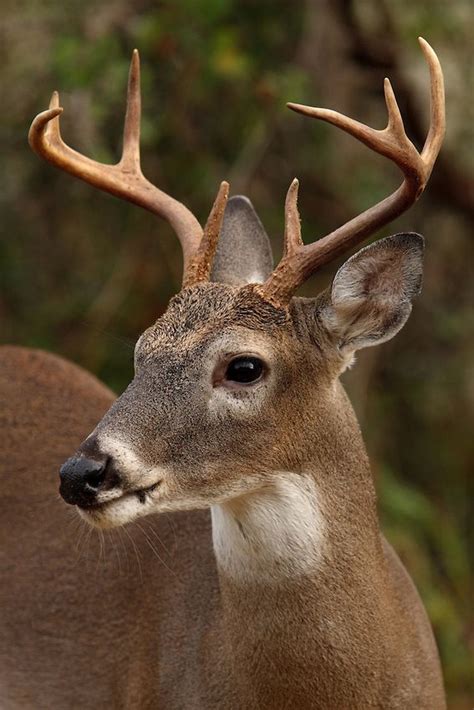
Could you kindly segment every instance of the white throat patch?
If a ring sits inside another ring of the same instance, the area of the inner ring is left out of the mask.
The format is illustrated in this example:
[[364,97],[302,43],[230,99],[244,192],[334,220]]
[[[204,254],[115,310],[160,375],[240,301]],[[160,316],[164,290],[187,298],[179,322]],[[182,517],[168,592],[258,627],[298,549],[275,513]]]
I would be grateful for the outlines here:
[[220,571],[235,582],[257,580],[270,582],[282,577],[304,575],[317,568],[321,559],[324,540],[324,518],[319,505],[316,484],[311,476],[291,473],[277,473],[268,486],[255,492],[211,508],[214,551]]

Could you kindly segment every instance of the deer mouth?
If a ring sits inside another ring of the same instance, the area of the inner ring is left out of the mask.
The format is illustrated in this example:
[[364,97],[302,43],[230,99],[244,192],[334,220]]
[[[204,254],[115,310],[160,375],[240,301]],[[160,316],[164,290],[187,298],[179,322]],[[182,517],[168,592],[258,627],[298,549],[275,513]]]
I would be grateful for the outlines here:
[[122,503],[128,499],[136,498],[143,505],[147,502],[148,498],[160,485],[162,481],[160,480],[146,487],[124,492],[114,497],[100,501],[94,501],[86,505],[77,505],[81,512],[92,514],[104,511],[114,506],[115,504]]
[[150,486],[132,492],[131,495],[136,495],[141,504],[145,504],[148,495],[154,492],[158,488],[161,483],[161,480],[156,482]]

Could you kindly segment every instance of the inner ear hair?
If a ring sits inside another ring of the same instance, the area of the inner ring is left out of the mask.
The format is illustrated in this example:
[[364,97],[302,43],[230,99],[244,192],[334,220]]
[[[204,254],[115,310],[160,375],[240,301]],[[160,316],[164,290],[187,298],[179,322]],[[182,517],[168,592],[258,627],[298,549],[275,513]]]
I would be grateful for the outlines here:
[[334,279],[325,304],[320,311],[322,322],[341,351],[352,351],[384,342],[394,336],[405,323],[411,313],[412,299],[421,291],[422,275],[423,237],[415,233],[401,233],[383,239],[360,250],[341,266]]

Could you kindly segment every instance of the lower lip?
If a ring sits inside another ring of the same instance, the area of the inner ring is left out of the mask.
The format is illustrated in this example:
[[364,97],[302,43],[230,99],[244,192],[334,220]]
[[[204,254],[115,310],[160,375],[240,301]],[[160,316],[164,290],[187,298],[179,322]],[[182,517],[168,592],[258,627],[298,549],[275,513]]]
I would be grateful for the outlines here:
[[161,481],[158,482],[147,488],[129,492],[117,498],[111,500],[93,504],[86,506],[77,506],[83,512],[92,514],[96,512],[101,512],[110,505],[132,496],[137,496],[140,503],[144,503],[146,499],[146,494],[151,493],[160,485]]

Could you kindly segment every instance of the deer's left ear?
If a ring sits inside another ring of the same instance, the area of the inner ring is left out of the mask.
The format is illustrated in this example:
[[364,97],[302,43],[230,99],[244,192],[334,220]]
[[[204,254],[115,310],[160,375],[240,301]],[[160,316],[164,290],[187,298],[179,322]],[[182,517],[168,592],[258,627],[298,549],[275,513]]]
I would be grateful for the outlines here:
[[351,257],[337,272],[331,287],[329,297],[319,312],[319,317],[342,353],[349,355],[358,349],[379,344],[391,338],[402,328],[411,312],[411,300],[421,291],[424,238],[416,233],[402,233],[378,241],[364,248]]

